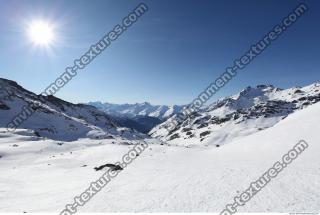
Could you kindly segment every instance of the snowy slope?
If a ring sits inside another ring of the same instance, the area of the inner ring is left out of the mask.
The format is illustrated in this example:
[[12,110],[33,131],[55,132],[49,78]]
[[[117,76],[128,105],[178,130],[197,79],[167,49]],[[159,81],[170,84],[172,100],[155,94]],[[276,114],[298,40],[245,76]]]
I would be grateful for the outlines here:
[[[59,99],[53,96],[48,96],[46,99],[47,102],[38,108],[31,117],[24,122],[19,128],[30,129],[34,131],[34,135],[51,138],[51,139],[71,141],[86,137],[95,138],[112,138],[115,136],[120,135],[133,138],[139,134],[131,131],[131,129],[121,128],[112,121],[108,115],[92,106],[79,104],[73,104]],[[9,122],[18,114],[20,113],[24,106],[40,101],[37,95],[21,87],[15,82],[4,79],[0,79],[0,127],[6,127]]]
[[[124,170],[86,205],[78,211],[83,212],[220,212],[227,204],[232,202],[234,196],[238,194],[248,187],[250,183],[259,177],[277,161],[301,139],[306,140],[310,147],[285,169],[259,193],[243,207],[239,208],[240,212],[270,212],[315,213],[320,211],[320,159],[319,155],[320,145],[319,126],[320,102],[294,113],[272,127],[242,138],[220,147],[179,147],[164,145],[152,144],[153,140],[147,140],[150,144],[149,148]],[[93,140],[85,139],[60,145],[56,141],[48,140],[35,141],[32,137],[0,132],[0,203],[0,212],[60,212],[67,203],[71,203],[74,196],[78,195],[88,187],[91,181],[95,180],[103,173],[92,170],[96,166],[108,162],[118,161],[132,146],[124,144],[112,144],[112,141],[123,142],[119,140]]]
[[240,137],[249,135],[267,128],[271,127],[295,111],[306,107],[320,101],[320,83],[316,83],[309,86],[303,87],[296,87],[284,90],[270,85],[259,85],[256,87],[248,87],[237,94],[217,101],[207,107],[202,108],[199,112],[195,112],[187,119],[179,122],[177,126],[170,133],[165,127],[166,123],[177,117],[175,116],[171,117],[168,121],[161,124],[152,129],[149,133],[152,137],[159,138],[172,144],[183,145],[197,145],[220,144],[224,144]]

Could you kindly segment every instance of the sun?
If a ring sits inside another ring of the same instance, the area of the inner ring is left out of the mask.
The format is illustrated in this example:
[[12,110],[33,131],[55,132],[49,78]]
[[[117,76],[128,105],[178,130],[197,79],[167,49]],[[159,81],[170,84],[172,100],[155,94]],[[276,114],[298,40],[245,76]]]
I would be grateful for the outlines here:
[[54,29],[53,25],[43,20],[38,20],[30,23],[28,29],[28,35],[31,41],[36,45],[43,46],[47,46],[51,45],[55,38]]

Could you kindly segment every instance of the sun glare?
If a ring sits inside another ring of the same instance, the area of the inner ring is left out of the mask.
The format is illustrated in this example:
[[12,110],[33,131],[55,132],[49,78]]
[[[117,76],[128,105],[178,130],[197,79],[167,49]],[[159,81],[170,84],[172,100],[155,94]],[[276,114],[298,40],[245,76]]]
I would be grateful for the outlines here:
[[29,37],[31,40],[35,45],[46,46],[50,45],[54,40],[54,31],[53,26],[48,23],[44,21],[35,21],[31,23],[30,23],[29,27],[28,32]]

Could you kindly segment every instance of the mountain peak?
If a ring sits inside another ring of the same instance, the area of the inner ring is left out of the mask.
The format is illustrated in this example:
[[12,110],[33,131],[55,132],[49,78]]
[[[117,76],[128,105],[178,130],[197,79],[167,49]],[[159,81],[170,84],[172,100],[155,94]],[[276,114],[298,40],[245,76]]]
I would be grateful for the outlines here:
[[[40,106],[32,105],[35,104],[42,104],[42,102],[36,94],[25,89],[13,81],[1,78],[0,81],[0,86],[4,88],[0,93],[0,127],[6,127],[8,123],[14,123],[17,128],[32,130],[36,136],[45,137],[56,140],[71,141],[87,137],[97,139],[120,137],[123,137],[125,132],[126,137],[134,138],[141,135],[127,128],[122,128],[112,121],[109,115],[91,106],[71,103],[50,95],[46,97],[46,103]],[[21,114],[26,116],[25,118],[19,117]],[[9,97],[6,91],[11,92]],[[16,114],[21,112],[19,116]],[[127,129],[126,131],[122,129]]]
[[145,106],[150,106],[152,105],[148,102],[143,102],[141,103],[136,103],[136,105]]
[[161,120],[164,120],[179,112],[182,108],[183,106],[176,105],[172,106],[164,105],[152,105],[151,103],[147,102],[138,103],[132,104],[114,104],[106,103],[91,102],[87,103],[90,104],[107,113],[111,115],[131,117],[140,115],[141,116],[148,116],[157,118]]
[[5,85],[17,87],[19,86],[20,87],[17,82],[7,79],[3,78],[0,78],[0,83],[1,85]]
[[[223,98],[202,109],[183,120],[179,120],[178,116],[174,116],[168,121],[157,126],[148,133],[153,137],[156,137],[173,144],[183,145],[202,144],[210,143],[221,144],[227,143],[235,138],[245,136],[264,129],[271,127],[295,111],[316,103],[320,101],[320,86],[316,83],[305,87],[300,90],[296,88],[283,89],[277,88],[272,85],[259,85],[255,87],[247,87],[237,94],[229,97]],[[168,131],[165,126],[172,125],[174,118],[177,124]]]

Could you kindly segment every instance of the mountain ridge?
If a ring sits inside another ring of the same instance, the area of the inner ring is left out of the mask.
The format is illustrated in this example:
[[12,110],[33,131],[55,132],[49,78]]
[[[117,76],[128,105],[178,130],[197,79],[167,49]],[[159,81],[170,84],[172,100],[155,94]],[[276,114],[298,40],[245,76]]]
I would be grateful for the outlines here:
[[[166,121],[152,129],[148,134],[155,138],[158,138],[171,144],[183,145],[187,146],[201,144],[205,145],[213,142],[217,145],[224,144],[242,136],[246,136],[258,131],[271,127],[298,109],[301,109],[320,101],[320,83],[318,82],[304,87],[294,87],[286,89],[277,88],[272,85],[258,85],[255,87],[248,87],[242,90],[237,94],[220,99],[200,109],[199,111],[191,113],[185,120],[181,120],[175,115],[170,118]],[[166,128],[166,124],[173,120],[178,123],[170,132]]]
[[106,113],[116,122],[120,125],[126,127],[133,129],[146,134],[154,127],[164,121],[168,118],[182,110],[183,105],[153,105],[148,102],[129,104],[128,103],[124,104],[119,104],[96,102],[88,102],[87,104],[94,106],[100,110]]
[[[53,96],[45,96],[46,102],[42,103],[38,96],[32,92],[20,86],[17,82],[6,79],[0,79],[0,84],[1,88],[0,93],[0,126],[4,127],[22,111],[24,106],[30,106],[34,111],[30,117],[19,126],[20,128],[33,130],[35,136],[44,137],[58,140],[71,141],[81,138],[91,138],[98,139],[119,137],[120,138],[138,138],[141,134],[130,129],[119,126],[105,113],[92,106],[83,104],[75,104],[58,98]],[[31,105],[37,102],[43,104],[39,106],[33,106]]]
[[112,115],[121,115],[130,116],[130,117],[139,115],[142,116],[146,116],[155,117],[160,119],[163,120],[168,118],[174,114],[178,113],[185,105],[152,105],[152,104],[148,102],[130,104],[128,103],[122,104],[118,104],[96,101],[98,102],[92,102],[84,103],[94,106],[103,111]]

